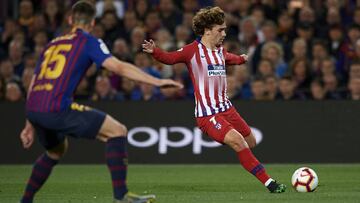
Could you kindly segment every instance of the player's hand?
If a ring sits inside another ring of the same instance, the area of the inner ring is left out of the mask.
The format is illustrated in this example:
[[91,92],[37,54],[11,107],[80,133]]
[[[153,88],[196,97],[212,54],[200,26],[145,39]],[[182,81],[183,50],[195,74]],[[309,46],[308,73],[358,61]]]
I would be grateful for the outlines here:
[[170,79],[161,79],[160,82],[159,87],[162,88],[176,88],[181,89],[183,88],[183,84],[180,83]]
[[142,45],[143,51],[147,53],[153,53],[155,47],[156,47],[155,43],[152,39],[148,40],[150,41],[144,40],[144,43]]
[[23,147],[26,149],[30,148],[32,146],[34,139],[34,129],[30,122],[28,121],[27,121],[25,126],[20,135],[20,137]]
[[245,61],[246,63],[248,60],[248,55],[244,54],[243,54],[241,55],[240,55]]

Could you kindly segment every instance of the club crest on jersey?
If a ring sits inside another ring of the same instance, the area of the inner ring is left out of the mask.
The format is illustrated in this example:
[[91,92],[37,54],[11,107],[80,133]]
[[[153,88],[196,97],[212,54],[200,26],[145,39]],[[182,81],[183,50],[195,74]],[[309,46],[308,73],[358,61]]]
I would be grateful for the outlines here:
[[218,64],[214,65],[215,64],[209,64],[208,67],[208,76],[224,76],[226,75],[225,66],[223,65]]
[[208,120],[213,123],[214,127],[218,130],[220,130],[222,126],[219,122],[216,121],[215,116],[214,116]]

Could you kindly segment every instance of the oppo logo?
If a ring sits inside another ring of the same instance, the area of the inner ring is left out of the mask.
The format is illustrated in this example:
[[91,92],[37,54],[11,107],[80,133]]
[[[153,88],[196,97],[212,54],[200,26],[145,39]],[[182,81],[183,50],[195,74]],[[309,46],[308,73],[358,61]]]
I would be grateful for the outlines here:
[[[151,127],[135,127],[129,130],[128,135],[128,143],[136,147],[143,148],[151,147],[157,145],[158,145],[158,152],[161,154],[166,154],[169,148],[180,148],[192,145],[192,152],[195,154],[201,154],[203,148],[216,148],[222,145],[214,141],[210,141],[203,139],[203,135],[200,129],[196,127],[192,129],[185,127],[175,126],[173,127],[160,127],[159,129],[155,129]],[[261,131],[255,128],[251,128],[254,135],[258,145],[262,140],[263,136]],[[181,138],[174,142],[174,139],[170,139],[176,134],[178,138],[180,134]]]

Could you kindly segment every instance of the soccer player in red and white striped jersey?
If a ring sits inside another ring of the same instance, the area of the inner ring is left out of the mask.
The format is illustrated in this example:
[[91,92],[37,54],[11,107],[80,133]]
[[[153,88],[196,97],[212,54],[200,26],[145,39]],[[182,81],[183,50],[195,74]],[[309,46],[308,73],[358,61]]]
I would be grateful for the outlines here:
[[244,54],[239,56],[228,52],[223,48],[222,44],[226,35],[225,13],[218,7],[207,7],[197,12],[193,19],[193,29],[195,33],[199,38],[175,52],[165,52],[157,48],[153,40],[145,41],[143,45],[143,50],[148,53],[151,53],[155,59],[165,64],[186,63],[194,87],[195,101],[195,116],[199,128],[215,140],[221,143],[226,144],[235,150],[241,163],[246,170],[254,175],[273,193],[280,193],[285,191],[286,185],[278,183],[269,176],[262,165],[255,157],[249,148],[256,146],[255,138],[246,122],[237,112],[227,97],[226,88],[226,65],[233,65],[246,63],[248,56]]

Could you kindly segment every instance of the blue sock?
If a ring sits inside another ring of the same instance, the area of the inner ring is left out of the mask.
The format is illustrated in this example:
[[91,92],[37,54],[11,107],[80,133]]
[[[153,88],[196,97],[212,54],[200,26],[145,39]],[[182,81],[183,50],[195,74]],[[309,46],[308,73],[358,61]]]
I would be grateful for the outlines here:
[[119,200],[123,199],[124,195],[128,192],[126,180],[127,170],[127,149],[126,151],[127,138],[125,137],[116,137],[108,140],[106,146],[106,158],[107,164],[111,174],[113,188],[114,198]]
[[34,164],[32,172],[29,180],[28,181],[24,194],[21,200],[21,203],[31,203],[33,200],[35,193],[38,191],[48,178],[51,173],[52,169],[58,162],[58,160],[51,159],[45,152],[44,154],[39,157]]

